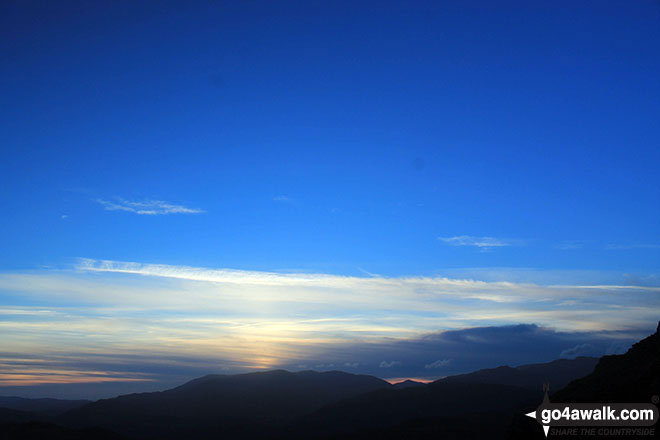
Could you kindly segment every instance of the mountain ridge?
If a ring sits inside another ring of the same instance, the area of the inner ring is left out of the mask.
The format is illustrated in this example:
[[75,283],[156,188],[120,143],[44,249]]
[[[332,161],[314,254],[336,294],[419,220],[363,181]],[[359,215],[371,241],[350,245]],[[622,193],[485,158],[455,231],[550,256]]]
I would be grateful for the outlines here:
[[139,393],[121,396],[111,399],[103,399],[65,413],[58,421],[70,426],[81,427],[101,426],[126,435],[146,436],[155,429],[160,437],[183,431],[217,431],[229,436],[245,427],[253,428],[264,425],[281,425],[330,403],[355,395],[381,388],[392,388],[390,384],[373,376],[359,375],[336,371],[319,373],[310,371],[293,373],[282,370],[274,370],[267,372],[248,373],[230,376],[220,375],[209,375],[193,380],[173,389],[154,393]]
[[[438,436],[478,438],[483,429],[488,429],[492,438],[505,438],[524,408],[536,406],[542,397],[542,384],[549,381],[555,386],[564,382],[580,383],[579,377],[593,375],[597,370],[592,366],[603,364],[603,360],[583,357],[511,367],[504,366],[448,377],[426,384],[408,380],[394,385],[376,377],[337,371],[318,372],[310,370],[295,372],[274,370],[233,375],[211,374],[197,378],[165,391],[129,394],[82,404],[52,418],[6,409],[3,426],[19,432],[21,428],[47,430],[51,420],[59,425],[51,425],[54,433],[77,433],[93,429],[137,439],[213,438],[217,437],[249,439],[358,438],[377,436],[381,438],[434,438]],[[632,351],[648,357],[648,337],[633,346]],[[44,402],[50,399],[18,399],[27,401]],[[81,401],[58,401],[77,406]]]
[[67,411],[92,402],[89,400],[74,400],[47,398],[38,398],[36,399],[13,396],[0,396],[0,408],[4,408],[40,414],[40,415],[55,416],[59,415]]
[[434,382],[456,383],[461,382],[511,385],[531,389],[540,389],[545,382],[557,389],[562,388],[575,378],[584,376],[592,372],[600,359],[592,357],[577,357],[573,359],[558,359],[545,363],[538,363],[521,365],[516,367],[504,366],[488,369],[482,369],[469,373],[445,377]]

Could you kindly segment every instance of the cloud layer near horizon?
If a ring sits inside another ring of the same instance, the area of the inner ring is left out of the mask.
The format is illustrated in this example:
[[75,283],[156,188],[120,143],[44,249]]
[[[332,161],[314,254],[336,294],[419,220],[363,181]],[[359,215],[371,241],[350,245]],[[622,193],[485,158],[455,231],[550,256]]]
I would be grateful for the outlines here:
[[[0,386],[66,382],[162,381],[220,371],[237,372],[251,369],[278,368],[341,369],[389,377],[420,376],[437,377],[503,362],[533,362],[583,354],[597,355],[618,350],[655,328],[660,310],[660,289],[656,287],[617,285],[551,285],[434,277],[354,277],[333,275],[223,270],[83,259],[73,270],[0,273],[0,325],[6,335],[0,347],[3,369]],[[161,359],[158,368],[152,360]],[[489,328],[510,329],[497,332]],[[451,338],[456,333],[466,337]]]

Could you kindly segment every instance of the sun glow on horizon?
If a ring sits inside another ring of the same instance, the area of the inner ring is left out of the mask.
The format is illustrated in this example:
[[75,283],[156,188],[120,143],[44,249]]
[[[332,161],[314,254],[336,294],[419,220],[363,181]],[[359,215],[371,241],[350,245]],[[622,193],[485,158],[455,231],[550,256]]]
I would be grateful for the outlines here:
[[[409,344],[426,345],[463,329],[512,325],[527,321],[535,322],[529,332],[603,335],[612,340],[629,338],[629,322],[653,327],[660,300],[655,290],[642,287],[598,284],[585,289],[584,284],[552,286],[531,283],[491,282],[439,277],[347,277],[324,274],[282,274],[103,261],[87,260],[72,270],[46,270],[18,273],[0,273],[0,290],[12,302],[0,308],[0,328],[8,336],[4,339],[6,364],[0,385],[125,381],[156,381],[175,370],[187,377],[217,372],[239,372],[285,368],[345,369],[350,372],[364,372],[380,377],[429,381],[431,369],[437,369],[437,377],[463,368],[442,351],[422,350],[415,360],[398,361],[399,355],[387,354]],[[481,343],[481,335],[465,334],[462,343]],[[573,349],[569,346],[559,348],[555,356],[566,350]],[[39,359],[29,355],[40,352]]]

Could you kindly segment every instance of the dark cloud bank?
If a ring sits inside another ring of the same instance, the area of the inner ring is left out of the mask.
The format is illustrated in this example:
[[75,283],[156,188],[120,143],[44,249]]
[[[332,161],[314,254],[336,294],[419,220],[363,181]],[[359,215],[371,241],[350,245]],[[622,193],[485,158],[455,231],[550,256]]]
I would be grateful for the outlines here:
[[328,367],[384,377],[422,377],[433,378],[503,365],[515,366],[529,363],[546,362],[559,358],[574,358],[578,356],[590,356],[599,357],[606,354],[616,354],[625,352],[633,342],[653,332],[653,328],[600,332],[561,332],[531,324],[520,324],[510,326],[480,327],[434,333],[414,340],[393,341],[376,344],[356,344],[333,348],[324,353],[318,353],[318,359],[305,365],[288,365],[284,368],[299,369],[303,367],[328,369]]

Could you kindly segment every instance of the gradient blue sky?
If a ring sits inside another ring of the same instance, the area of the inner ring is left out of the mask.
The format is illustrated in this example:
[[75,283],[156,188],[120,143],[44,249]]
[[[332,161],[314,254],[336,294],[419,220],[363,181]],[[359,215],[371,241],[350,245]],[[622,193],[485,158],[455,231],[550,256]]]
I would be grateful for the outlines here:
[[[388,2],[153,2],[11,1],[0,2],[0,143],[3,153],[0,163],[0,322],[2,326],[0,391],[29,383],[61,383],[72,370],[88,378],[92,372],[161,384],[204,373],[274,367],[347,368],[387,377],[435,377],[489,365],[487,358],[462,362],[457,351],[417,343],[441,332],[502,328],[559,341],[553,349],[517,361],[550,360],[573,349],[596,355],[624,349],[625,344],[654,329],[660,312],[660,3],[652,1],[480,2],[476,1]],[[132,350],[191,366],[171,374],[129,360]],[[48,368],[55,358],[65,373],[49,382]],[[16,379],[27,365],[41,365],[28,380]],[[497,358],[506,363],[515,346]],[[97,355],[111,360],[87,365]]]

